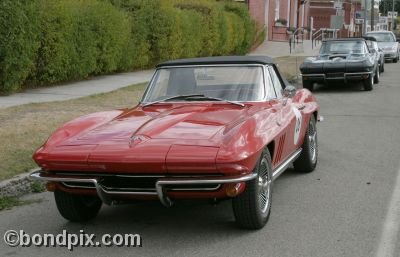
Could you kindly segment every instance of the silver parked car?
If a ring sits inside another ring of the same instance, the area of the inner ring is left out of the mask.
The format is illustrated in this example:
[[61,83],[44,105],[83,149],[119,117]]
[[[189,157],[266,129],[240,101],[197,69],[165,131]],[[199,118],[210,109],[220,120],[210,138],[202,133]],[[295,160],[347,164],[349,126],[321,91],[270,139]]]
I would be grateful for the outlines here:
[[366,36],[375,38],[378,44],[378,47],[382,49],[384,53],[384,56],[385,60],[391,60],[396,63],[399,59],[400,55],[400,51],[399,44],[396,40],[396,38],[393,32],[389,31],[372,31],[374,32],[370,32],[366,33]]
[[[384,53],[382,49],[378,47],[378,45],[374,38],[370,38],[374,40],[366,40],[367,45],[370,51],[375,57],[378,61],[379,69],[380,72],[384,72],[384,63],[385,65]],[[366,39],[368,39],[367,37]]]

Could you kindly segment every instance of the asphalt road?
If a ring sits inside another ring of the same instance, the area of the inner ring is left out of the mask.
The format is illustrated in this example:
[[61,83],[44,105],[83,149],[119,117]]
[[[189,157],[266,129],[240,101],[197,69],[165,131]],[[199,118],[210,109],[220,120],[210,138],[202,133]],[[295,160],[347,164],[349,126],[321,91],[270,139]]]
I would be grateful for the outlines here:
[[72,233],[78,233],[82,229],[99,237],[106,233],[139,233],[142,237],[142,248],[117,247],[102,248],[76,247],[72,253],[64,247],[10,247],[0,241],[0,256],[134,256],[263,256],[296,257],[301,256],[336,257],[341,256],[364,257],[371,256],[400,257],[400,237],[399,232],[400,210],[400,182],[398,178],[400,171],[400,83],[400,64],[387,63],[379,85],[371,92],[360,91],[359,86],[338,88],[324,87],[317,89],[316,96],[320,103],[324,122],[319,124],[319,165],[312,174],[299,174],[290,169],[274,183],[272,212],[269,222],[264,229],[257,231],[246,231],[235,228],[230,201],[214,206],[203,203],[179,203],[172,208],[164,208],[158,202],[114,207],[103,207],[97,219],[85,224],[76,224],[65,221],[58,213],[51,193],[44,193],[28,196],[29,200],[39,198],[40,202],[14,208],[0,213],[0,234],[10,229],[21,230],[31,234],[60,233],[65,229]]

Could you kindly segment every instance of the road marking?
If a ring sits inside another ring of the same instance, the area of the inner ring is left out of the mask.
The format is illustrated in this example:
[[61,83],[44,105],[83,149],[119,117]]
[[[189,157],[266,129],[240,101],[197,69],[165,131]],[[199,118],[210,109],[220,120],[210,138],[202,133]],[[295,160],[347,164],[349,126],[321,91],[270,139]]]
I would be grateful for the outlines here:
[[399,168],[395,185],[390,202],[389,206],[380,241],[378,250],[376,256],[379,257],[398,257],[395,255],[396,245],[398,241],[398,238],[400,230],[400,166]]

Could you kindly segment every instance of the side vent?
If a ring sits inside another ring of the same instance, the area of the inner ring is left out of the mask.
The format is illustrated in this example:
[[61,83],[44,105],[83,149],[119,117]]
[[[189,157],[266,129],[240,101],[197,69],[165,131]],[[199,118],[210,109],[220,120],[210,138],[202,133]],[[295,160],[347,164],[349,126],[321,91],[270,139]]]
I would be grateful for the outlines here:
[[285,141],[286,134],[282,134],[284,135],[280,136],[278,146],[276,153],[276,155],[274,161],[274,165],[278,164],[281,161],[283,149]]

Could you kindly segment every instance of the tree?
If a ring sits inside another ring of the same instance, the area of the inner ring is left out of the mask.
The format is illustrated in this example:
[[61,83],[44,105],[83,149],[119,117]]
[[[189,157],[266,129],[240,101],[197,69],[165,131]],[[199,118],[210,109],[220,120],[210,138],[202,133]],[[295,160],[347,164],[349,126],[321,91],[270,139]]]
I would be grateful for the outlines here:
[[[381,0],[379,4],[379,9],[380,13],[381,13],[386,16],[388,11],[392,11],[392,8],[393,0]],[[394,10],[394,11],[398,11],[396,12],[400,13],[400,4],[399,0],[395,0],[394,3],[395,3]]]

